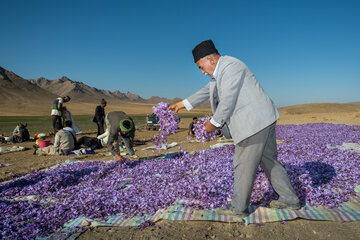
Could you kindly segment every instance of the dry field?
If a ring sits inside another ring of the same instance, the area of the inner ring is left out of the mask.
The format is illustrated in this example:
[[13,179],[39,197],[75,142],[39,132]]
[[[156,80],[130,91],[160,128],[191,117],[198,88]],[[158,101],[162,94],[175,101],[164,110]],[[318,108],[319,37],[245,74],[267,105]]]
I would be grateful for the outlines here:
[[[301,220],[293,220],[284,225],[277,222],[264,224],[260,226],[250,225],[245,227],[238,224],[234,224],[215,222],[182,221],[178,222],[170,221],[161,221],[153,227],[140,231],[133,227],[96,228],[87,230],[78,239],[204,239],[305,239],[309,240],[322,239],[359,239],[360,233],[359,222],[343,223]],[[294,108],[289,107],[280,109],[280,118],[277,124],[298,124],[319,122],[338,123],[352,125],[360,125],[360,104],[356,104],[343,111],[345,105],[335,106],[319,106],[315,104]],[[24,144],[15,144],[25,146],[28,150],[21,152],[8,153],[0,155],[0,162],[12,165],[0,168],[0,182],[37,170],[46,168],[73,158],[72,156],[33,156],[31,147],[33,143],[29,142]],[[179,142],[186,152],[205,148],[215,142],[201,143],[190,143],[186,141],[187,128],[191,118],[184,118],[177,133],[169,138],[170,143],[174,141]],[[152,145],[151,139],[155,132],[141,128],[136,131],[136,140],[145,141],[146,145],[135,146],[136,154],[141,158],[149,158],[158,155],[157,151],[153,152],[149,150],[141,151],[144,147]],[[131,114],[145,114],[151,111],[151,105],[128,103],[123,105],[111,105],[107,107],[107,111],[121,110]],[[67,106],[75,114],[92,114],[96,104],[84,104],[72,103]],[[98,154],[75,157],[84,161],[91,160],[109,160],[109,158]],[[203,114],[211,111],[205,108],[191,113],[191,115]],[[30,108],[26,115],[41,115],[33,113]],[[178,151],[176,147],[168,150],[169,151]],[[100,153],[107,151],[103,149],[96,152]],[[48,115],[48,108],[43,114]],[[87,135],[94,136],[95,132]],[[166,150],[161,150],[162,154]]]

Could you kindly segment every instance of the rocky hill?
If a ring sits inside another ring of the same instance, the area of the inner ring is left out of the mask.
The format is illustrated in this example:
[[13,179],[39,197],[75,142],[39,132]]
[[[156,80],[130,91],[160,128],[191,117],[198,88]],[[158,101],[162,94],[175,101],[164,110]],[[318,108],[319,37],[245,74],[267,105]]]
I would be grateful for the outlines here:
[[85,102],[94,102],[98,103],[103,98],[110,102],[119,101],[126,102],[130,101],[141,102],[145,102],[147,101],[139,96],[139,95],[128,92],[127,93],[123,93],[118,90],[112,92],[108,90],[104,90],[89,86],[81,82],[71,80],[64,76],[60,78],[55,80],[49,80],[45,78],[31,79],[29,81],[34,84],[58,96],[64,96],[69,95],[74,101]]
[[88,104],[98,104],[102,98],[106,99],[109,105],[122,105],[132,103],[131,106],[138,106],[132,104],[141,104],[150,105],[155,104],[161,101],[171,103],[182,100],[178,98],[170,99],[154,96],[148,99],[145,99],[136,94],[129,92],[124,93],[118,90],[114,91],[104,90],[89,86],[82,82],[74,81],[64,76],[55,80],[49,80],[45,78],[30,79],[28,80],[21,77],[12,72],[0,67],[0,95],[1,99],[0,104],[0,115],[5,116],[24,115],[25,111],[27,114],[34,115],[38,114],[40,115],[49,114],[49,107],[54,99],[59,96],[64,96],[68,95],[72,98],[71,103]]
[[[154,96],[148,99],[145,99],[136,94],[129,92],[124,93],[118,90],[113,92],[89,86],[82,82],[74,81],[64,76],[55,80],[49,80],[42,77],[35,79],[24,79],[12,72],[0,67],[0,85],[2,88],[0,94],[7,99],[11,96],[20,95],[20,99],[29,97],[28,94],[34,95],[32,94],[40,95],[45,98],[47,97],[52,98],[58,96],[63,96],[67,95],[71,96],[73,101],[88,102],[94,102],[98,103],[100,99],[104,98],[109,101],[133,102],[146,103],[155,103],[160,101],[171,102],[181,100],[178,98],[170,99]],[[19,93],[20,90],[25,91],[27,94],[22,97]]]
[[24,79],[12,72],[0,67],[0,108],[3,113],[9,112],[13,115],[21,114],[22,112],[31,110],[36,112],[40,107],[39,105],[44,102],[51,103],[54,98],[56,98],[56,95],[34,84],[29,81]]
[[155,104],[161,101],[171,103],[182,100],[179,98],[170,99],[154,96],[148,99],[145,99],[136,94],[129,92],[123,93],[118,90],[112,92],[108,90],[104,90],[89,86],[81,82],[74,81],[64,76],[59,79],[53,80],[49,80],[45,78],[32,79],[28,80],[33,84],[58,96],[64,96],[68,95],[72,97],[72,101],[92,103],[99,103],[102,98],[106,99],[109,102],[116,103],[123,102],[127,102],[148,103]]

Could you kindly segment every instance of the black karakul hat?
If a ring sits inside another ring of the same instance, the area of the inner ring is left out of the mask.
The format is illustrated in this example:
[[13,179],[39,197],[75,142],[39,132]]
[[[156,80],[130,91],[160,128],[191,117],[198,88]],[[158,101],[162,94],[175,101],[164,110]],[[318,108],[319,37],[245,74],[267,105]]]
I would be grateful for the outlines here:
[[213,44],[212,40],[206,40],[197,45],[192,51],[193,57],[194,57],[194,61],[195,63],[200,59],[204,57],[214,53],[219,54],[218,51],[215,47],[214,42]]

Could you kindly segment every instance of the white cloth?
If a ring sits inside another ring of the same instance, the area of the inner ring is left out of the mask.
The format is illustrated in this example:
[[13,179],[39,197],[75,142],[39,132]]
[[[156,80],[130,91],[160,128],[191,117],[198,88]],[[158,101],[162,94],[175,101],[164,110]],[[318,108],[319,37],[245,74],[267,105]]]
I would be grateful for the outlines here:
[[72,130],[73,128],[76,133],[77,134],[82,133],[82,131],[75,121],[75,118],[74,120],[73,116],[70,111],[67,110],[65,117],[65,121],[67,120],[71,120],[72,122]]
[[100,140],[103,147],[107,146],[109,136],[109,132],[108,127],[105,132],[102,134],[98,136],[97,135],[97,139],[99,139]]
[[[168,149],[176,146],[179,144],[176,142],[172,142],[172,143],[165,145],[164,143],[160,149]],[[157,149],[159,149],[154,145],[150,146],[140,149],[142,150]]]
[[18,135],[20,132],[20,128],[18,124],[13,131],[13,135]]

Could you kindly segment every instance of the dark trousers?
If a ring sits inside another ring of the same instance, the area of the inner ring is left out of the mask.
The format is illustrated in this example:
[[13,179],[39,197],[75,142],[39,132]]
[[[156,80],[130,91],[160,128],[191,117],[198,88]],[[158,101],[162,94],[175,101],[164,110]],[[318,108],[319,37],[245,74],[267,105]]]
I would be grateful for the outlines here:
[[93,137],[83,136],[78,141],[79,146],[85,146],[85,147],[93,149],[93,150],[102,148],[103,147],[101,143],[101,141],[96,138]]
[[54,132],[55,135],[56,133],[56,126],[55,128],[57,121],[60,125],[62,129],[62,125],[61,116],[53,115],[52,116],[52,124]]
[[104,129],[104,121],[103,120],[100,122],[96,122],[98,128],[97,135],[97,136],[101,135],[105,132]]

